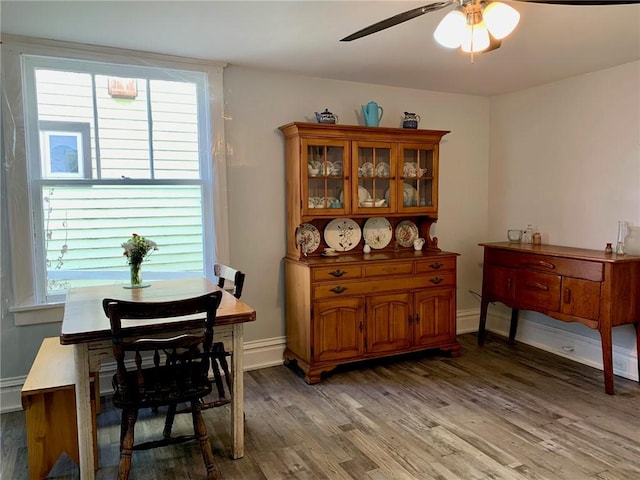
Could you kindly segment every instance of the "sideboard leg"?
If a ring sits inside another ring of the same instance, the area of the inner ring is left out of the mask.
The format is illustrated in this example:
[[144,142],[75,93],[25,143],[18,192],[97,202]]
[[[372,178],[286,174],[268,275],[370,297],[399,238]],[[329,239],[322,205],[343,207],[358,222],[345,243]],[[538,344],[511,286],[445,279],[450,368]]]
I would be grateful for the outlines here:
[[481,300],[481,308],[479,321],[478,336],[478,345],[482,346],[484,343],[485,331],[486,325],[486,321],[488,306],[489,302],[483,297]]
[[604,328],[600,330],[602,349],[603,366],[605,387],[605,392],[610,395],[614,395],[614,378],[613,371],[612,348],[612,335],[611,328]]
[[511,317],[509,335],[509,340],[510,344],[515,342],[515,338],[517,331],[519,310],[514,308],[511,313]]
[[[636,346],[637,352],[640,352],[640,322],[636,322],[632,325],[634,325],[636,333]],[[640,383],[640,353],[637,354],[638,370],[638,380]]]

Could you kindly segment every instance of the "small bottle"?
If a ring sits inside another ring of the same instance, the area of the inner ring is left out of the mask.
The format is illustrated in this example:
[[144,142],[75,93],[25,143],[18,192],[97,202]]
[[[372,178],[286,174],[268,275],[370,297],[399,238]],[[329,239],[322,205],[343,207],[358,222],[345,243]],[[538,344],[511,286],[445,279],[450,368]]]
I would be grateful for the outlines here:
[[371,247],[366,243],[365,242],[363,249],[363,253],[365,254],[369,254],[371,251]]
[[606,243],[606,248],[605,246],[604,253],[607,254],[612,254],[613,252],[612,243]]
[[541,235],[539,232],[535,232],[533,235],[533,244],[536,245],[541,245]]
[[533,242],[533,229],[531,224],[529,224],[523,233],[522,239],[522,243],[525,244],[532,244]]

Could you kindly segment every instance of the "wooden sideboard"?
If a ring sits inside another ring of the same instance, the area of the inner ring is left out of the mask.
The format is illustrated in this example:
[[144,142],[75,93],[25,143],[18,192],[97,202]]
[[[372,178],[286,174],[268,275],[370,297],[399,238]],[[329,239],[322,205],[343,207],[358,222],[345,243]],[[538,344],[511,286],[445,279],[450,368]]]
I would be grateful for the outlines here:
[[[612,327],[633,323],[636,333],[636,346],[640,345],[640,256],[608,254],[601,251],[550,245],[537,245],[501,242],[480,244],[484,249],[482,298],[478,337],[478,344],[483,345],[488,304],[497,301],[506,305],[512,309],[509,339],[513,341],[516,334],[519,310],[532,310],[564,322],[579,322],[590,328],[598,330],[601,337],[605,390],[607,394],[614,394],[613,356],[612,351]],[[637,365],[640,373],[640,354]]]

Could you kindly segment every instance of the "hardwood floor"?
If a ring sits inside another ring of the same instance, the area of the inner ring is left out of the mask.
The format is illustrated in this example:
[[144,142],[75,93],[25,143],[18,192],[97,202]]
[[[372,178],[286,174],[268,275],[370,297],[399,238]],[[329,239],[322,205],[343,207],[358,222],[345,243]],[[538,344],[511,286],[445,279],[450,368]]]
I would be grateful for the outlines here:
[[[339,370],[319,384],[310,386],[283,365],[245,373],[246,456],[239,460],[230,460],[228,406],[204,412],[215,454],[224,479],[367,480],[543,479],[556,480],[634,480],[640,478],[640,384],[620,377],[615,378],[616,396],[604,394],[603,372],[522,344],[509,345],[503,338],[489,334],[483,348],[477,347],[475,334],[461,335],[462,355],[456,358],[432,355],[412,356],[393,361],[382,361]],[[204,479],[204,467],[197,444],[189,444],[134,453],[131,479]],[[2,469],[0,477],[4,480],[28,479],[23,412],[2,414]],[[96,479],[115,479],[118,456],[119,412],[103,397],[103,412],[99,417],[100,468]],[[162,430],[162,409],[159,416],[142,412],[137,425],[137,440]],[[78,469],[66,456],[55,466],[49,479],[79,479]],[[190,430],[190,415],[178,415],[173,433]]]

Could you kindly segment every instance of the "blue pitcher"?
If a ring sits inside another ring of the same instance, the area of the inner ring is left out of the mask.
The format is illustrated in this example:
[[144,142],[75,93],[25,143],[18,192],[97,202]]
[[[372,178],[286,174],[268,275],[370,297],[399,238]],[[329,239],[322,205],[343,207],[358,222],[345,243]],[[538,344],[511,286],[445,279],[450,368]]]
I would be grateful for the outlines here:
[[364,120],[366,126],[378,126],[381,119],[383,115],[383,108],[375,102],[372,101],[365,105],[362,106],[362,111]]

